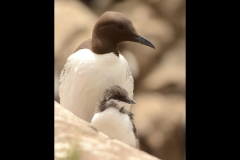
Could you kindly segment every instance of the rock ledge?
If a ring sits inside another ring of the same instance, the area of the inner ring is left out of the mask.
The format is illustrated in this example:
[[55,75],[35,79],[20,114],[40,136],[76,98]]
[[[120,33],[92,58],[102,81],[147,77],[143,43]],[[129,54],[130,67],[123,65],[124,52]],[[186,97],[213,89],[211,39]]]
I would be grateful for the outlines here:
[[55,160],[60,160],[64,159],[75,160],[79,159],[80,160],[159,160],[159,159],[150,155],[143,151],[139,150],[117,140],[111,139],[103,133],[99,132],[87,122],[82,120],[64,108],[56,102],[54,102],[55,112],[54,110],[55,115],[54,120],[54,140]]

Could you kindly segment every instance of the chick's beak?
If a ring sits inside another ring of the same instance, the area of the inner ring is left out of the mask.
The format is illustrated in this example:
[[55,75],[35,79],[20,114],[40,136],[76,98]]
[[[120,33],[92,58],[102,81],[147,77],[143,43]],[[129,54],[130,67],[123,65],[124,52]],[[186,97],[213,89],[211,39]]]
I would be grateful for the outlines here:
[[133,100],[129,99],[127,103],[131,104],[135,104],[137,103]]

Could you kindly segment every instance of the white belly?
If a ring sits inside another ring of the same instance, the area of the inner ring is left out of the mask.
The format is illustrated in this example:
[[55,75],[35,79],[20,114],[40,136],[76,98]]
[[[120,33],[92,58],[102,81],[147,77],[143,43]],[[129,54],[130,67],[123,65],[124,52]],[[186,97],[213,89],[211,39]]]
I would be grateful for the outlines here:
[[120,111],[115,108],[108,108],[102,112],[96,113],[93,117],[91,124],[97,128],[100,131],[104,133],[110,137],[110,138],[119,140],[133,147],[136,147],[137,145],[136,139],[133,132],[132,122],[127,114],[123,114],[119,112]]
[[[69,57],[67,62],[65,66],[65,70],[63,76],[61,73],[59,89],[60,104],[67,109],[82,119],[90,122],[94,114],[96,106],[101,98],[104,91],[108,88],[113,85],[119,85],[128,91],[130,98],[133,98],[133,79],[131,74],[129,74],[129,68],[127,62],[123,56],[119,54],[119,57],[112,53],[101,55],[93,53],[88,49],[81,49]],[[124,108],[130,111],[130,104]]]

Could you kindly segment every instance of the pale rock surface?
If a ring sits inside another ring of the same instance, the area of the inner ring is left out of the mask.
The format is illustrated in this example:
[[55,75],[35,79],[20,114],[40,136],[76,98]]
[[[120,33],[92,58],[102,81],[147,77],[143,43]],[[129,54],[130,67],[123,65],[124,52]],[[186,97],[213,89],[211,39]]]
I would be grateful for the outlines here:
[[[175,35],[174,28],[162,17],[157,14],[157,12],[143,2],[141,1],[136,1],[122,1],[113,5],[112,10],[122,13],[130,19],[135,27],[138,33],[149,40],[155,45],[156,49],[153,49],[149,47],[132,42],[124,42],[119,45],[120,52],[124,49],[128,50],[133,53],[136,58],[138,62],[139,69],[139,74],[138,78],[140,79],[148,73],[150,69],[157,59],[159,59],[166,46],[174,41]],[[131,60],[127,59],[128,63],[131,64]],[[125,54],[123,51],[122,53],[124,56]]]
[[[55,14],[58,18],[58,22],[54,24],[58,29],[55,41],[61,40],[67,43],[58,43],[58,53],[55,49],[55,79],[58,79],[61,70],[66,61],[67,56],[72,53],[76,46],[70,48],[72,41],[68,38],[73,36],[73,42],[77,45],[86,39],[91,37],[92,27],[100,15],[107,10],[116,11],[120,12],[129,17],[132,21],[137,31],[149,40],[155,45],[156,50],[133,42],[125,42],[119,45],[120,51],[126,59],[132,71],[135,81],[134,100],[138,103],[132,106],[132,111],[135,115],[134,117],[141,144],[140,149],[153,155],[165,160],[185,160],[185,124],[186,108],[185,104],[186,84],[186,78],[185,23],[185,0],[144,0],[118,1],[108,0],[104,3],[100,3],[96,0],[86,1],[76,1],[58,2],[55,6],[59,13]],[[82,30],[75,37],[71,30],[77,30]],[[58,95],[57,82],[56,80],[55,93],[56,97]],[[88,3],[88,7],[84,6],[82,2]],[[68,12],[74,12],[74,14],[69,14]],[[92,133],[90,126],[89,133]],[[79,19],[85,19],[80,22]],[[69,127],[73,129],[78,127]],[[117,155],[122,153],[116,152]],[[67,36],[59,36],[63,34]],[[94,9],[93,5],[97,6]],[[64,155],[64,152],[59,153]],[[60,45],[68,44],[64,46]]]
[[159,160],[159,159],[148,154],[142,151],[132,147],[122,142],[108,138],[105,134],[97,131],[92,127],[90,123],[82,120],[71,113],[56,102],[54,102],[55,107],[54,128],[54,132],[55,136],[54,138],[55,160],[69,159],[74,160]]
[[140,83],[138,89],[142,91],[160,91],[163,93],[169,93],[180,94],[185,95],[186,89],[186,53],[185,55],[186,49],[186,42],[184,37],[182,37],[175,43],[159,61],[153,69],[148,75],[147,77],[143,78],[143,79]]
[[148,152],[151,151],[151,154],[162,158],[160,159],[175,160],[182,160],[184,152],[185,128],[185,106],[186,104],[184,96],[171,94],[170,95],[166,95],[158,93],[147,93],[143,92],[135,95],[134,99],[137,103],[131,109],[134,115],[135,124],[139,134],[140,144],[144,144],[140,149],[144,150]]

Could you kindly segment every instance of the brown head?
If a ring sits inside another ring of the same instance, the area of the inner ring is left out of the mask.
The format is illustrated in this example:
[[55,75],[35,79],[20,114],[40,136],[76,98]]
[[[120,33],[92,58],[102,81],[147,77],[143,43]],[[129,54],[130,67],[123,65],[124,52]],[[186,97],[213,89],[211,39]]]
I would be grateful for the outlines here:
[[96,53],[101,54],[112,52],[113,52],[117,55],[119,54],[117,46],[119,42],[120,43],[124,41],[130,41],[140,43],[147,46],[154,48],[155,48],[153,44],[143,37],[137,33],[132,23],[127,17],[122,14],[117,12],[107,11],[102,15],[96,23],[93,30],[92,41],[91,47],[92,51]]

